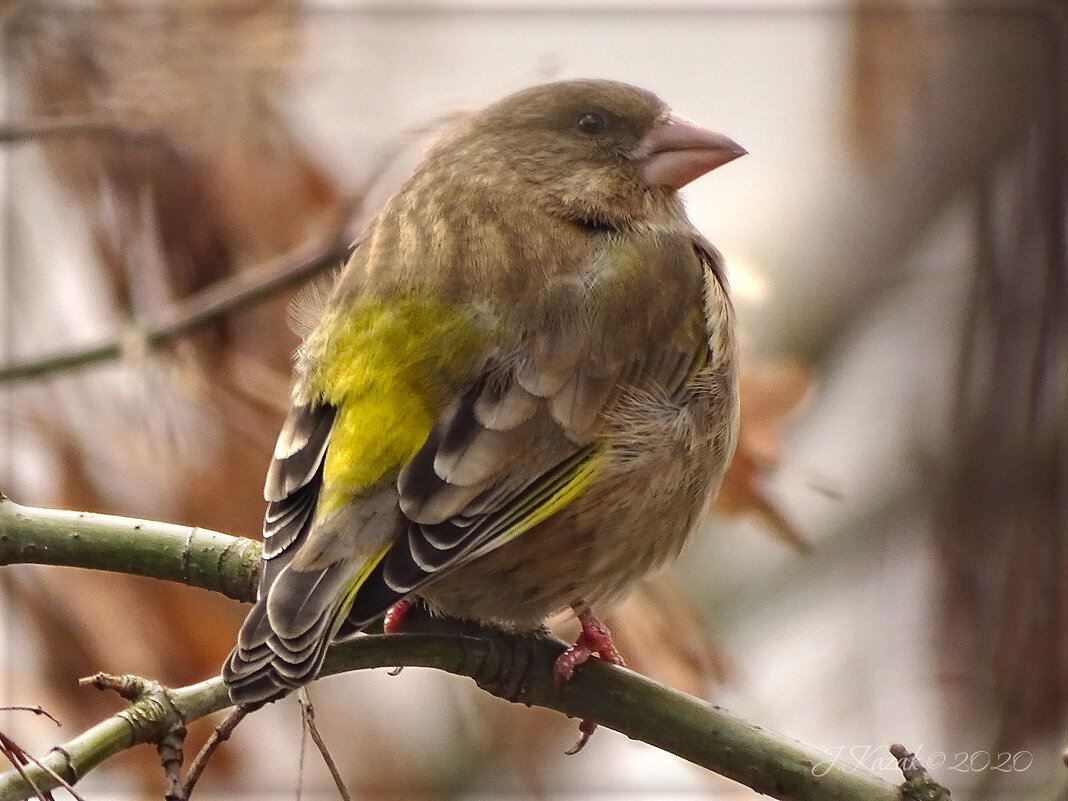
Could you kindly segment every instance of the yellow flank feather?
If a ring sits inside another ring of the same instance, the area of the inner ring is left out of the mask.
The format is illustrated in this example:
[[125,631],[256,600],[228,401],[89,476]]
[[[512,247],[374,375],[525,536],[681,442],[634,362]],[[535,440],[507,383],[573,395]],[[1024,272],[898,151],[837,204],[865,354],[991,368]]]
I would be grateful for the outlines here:
[[584,493],[593,481],[604,458],[604,450],[591,446],[578,453],[547,476],[541,486],[528,493],[523,500],[502,523],[504,528],[502,539],[506,542],[514,539],[563,509]]
[[426,297],[364,297],[345,312],[324,322],[322,354],[310,378],[314,395],[339,408],[324,466],[323,486],[318,505],[319,514],[327,514],[345,505],[356,495],[384,480],[392,480],[423,444],[437,416],[464,381],[475,375],[498,338],[482,314]]

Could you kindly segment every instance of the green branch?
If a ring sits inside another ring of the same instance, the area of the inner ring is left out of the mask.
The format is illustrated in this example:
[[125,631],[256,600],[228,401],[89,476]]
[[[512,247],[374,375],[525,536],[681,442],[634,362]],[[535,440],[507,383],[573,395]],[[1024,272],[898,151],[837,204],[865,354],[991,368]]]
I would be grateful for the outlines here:
[[[359,669],[402,665],[428,667],[470,677],[484,690],[510,701],[554,709],[572,717],[590,719],[728,777],[775,798],[802,801],[900,801],[900,790],[863,768],[839,764],[829,756],[740,719],[719,708],[597,659],[584,664],[558,694],[551,686],[552,664],[565,645],[543,633],[518,635],[463,622],[413,615],[406,623],[406,634],[369,635],[335,646],[329,654],[323,675]],[[21,507],[0,496],[0,564],[25,561],[118,571],[161,578],[210,589],[247,601],[253,595],[258,544],[205,530],[114,517]],[[220,677],[188,687],[171,690],[141,679],[133,704],[50,753],[41,761],[71,784],[116,753],[143,742],[156,742],[173,729],[231,706]],[[0,774],[0,801],[30,798],[34,791],[16,771]],[[25,770],[39,787],[57,787],[56,780],[38,767]]]
[[257,542],[200,528],[101,514],[23,507],[0,494],[0,566],[23,563],[86,568],[162,579],[215,591],[235,600],[250,602],[255,599],[261,547]]

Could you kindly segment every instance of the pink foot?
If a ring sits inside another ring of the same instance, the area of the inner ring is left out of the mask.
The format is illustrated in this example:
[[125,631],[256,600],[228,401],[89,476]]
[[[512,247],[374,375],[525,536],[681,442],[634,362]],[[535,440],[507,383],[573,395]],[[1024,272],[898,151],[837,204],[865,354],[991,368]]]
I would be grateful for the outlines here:
[[[587,608],[578,615],[582,629],[573,646],[558,657],[554,665],[553,676],[553,687],[559,692],[563,684],[570,680],[576,668],[588,660],[594,653],[604,660],[625,668],[625,663],[611,639],[611,634],[607,627]],[[597,726],[594,721],[584,720],[580,723],[580,740],[567,754],[572,755],[577,753],[586,745]]]
[[[388,634],[396,634],[402,630],[407,616],[415,604],[407,599],[402,599],[390,607],[385,613],[383,621],[383,631]],[[402,666],[398,666],[387,672],[391,676],[396,676],[400,674],[403,668]]]
[[383,629],[385,633],[394,634],[399,632],[403,629],[406,617],[414,606],[414,602],[405,598],[392,605],[386,612],[383,621]]

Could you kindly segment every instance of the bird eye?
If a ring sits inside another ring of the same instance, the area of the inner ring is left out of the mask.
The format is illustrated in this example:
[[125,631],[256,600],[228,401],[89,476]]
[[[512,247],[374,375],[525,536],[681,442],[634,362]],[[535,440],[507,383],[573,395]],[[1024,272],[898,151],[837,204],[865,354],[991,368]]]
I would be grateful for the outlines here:
[[594,112],[587,112],[582,114],[577,122],[577,126],[580,131],[586,134],[597,134],[602,132],[607,128],[608,122],[604,115]]

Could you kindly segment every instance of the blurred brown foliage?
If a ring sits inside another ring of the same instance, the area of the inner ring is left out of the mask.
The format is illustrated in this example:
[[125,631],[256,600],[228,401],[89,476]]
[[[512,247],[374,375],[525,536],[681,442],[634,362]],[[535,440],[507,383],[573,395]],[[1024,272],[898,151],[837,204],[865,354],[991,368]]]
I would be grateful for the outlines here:
[[[991,752],[1013,751],[1065,735],[1068,724],[1068,378],[1068,259],[1066,255],[1068,134],[1068,64],[1063,57],[1065,27],[1062,6],[1013,2],[991,5],[969,0],[929,13],[906,13],[904,0],[858,0],[849,128],[858,158],[876,169],[907,148],[908,137],[922,131],[936,143],[941,120],[923,120],[920,114],[931,109],[930,74],[936,70],[967,76],[976,96],[943,99],[936,110],[948,119],[967,114],[967,134],[980,133],[987,159],[948,187],[972,196],[975,266],[962,324],[963,338],[952,417],[951,450],[945,464],[928,465],[939,488],[933,531],[941,583],[941,640],[937,647],[949,716],[964,730],[991,729]],[[958,153],[972,152],[966,141],[950,141]]]
[[[274,13],[233,16],[223,27],[211,15],[181,14],[179,8],[112,15],[102,11],[27,12],[12,20],[13,61],[22,86],[17,116],[23,120],[85,120],[97,128],[41,140],[38,144],[49,168],[89,226],[98,274],[93,282],[112,296],[119,326],[293,248],[333,220],[343,206],[340,188],[272,104],[272,96],[300,48],[283,1],[263,5]],[[137,470],[101,481],[102,451],[117,450],[166,477],[169,514],[179,520],[251,536],[260,528],[262,475],[284,407],[293,337],[284,324],[288,299],[281,297],[219,320],[164,350],[144,355],[152,364],[126,366],[136,382],[142,369],[165,376],[144,399],[158,404],[133,421],[104,413],[88,440],[75,421],[108,405],[106,389],[87,375],[20,397],[37,402],[23,412],[44,444],[59,455],[60,493],[48,501],[61,507],[127,514],[138,512],[123,500],[122,484],[139,481]],[[8,586],[41,637],[43,684],[59,697],[40,699],[77,727],[89,724],[114,702],[77,689],[73,679],[104,667],[133,670],[180,686],[213,674],[231,645],[242,610],[226,600],[175,585],[112,575],[101,593],[99,576],[74,571],[19,570]],[[169,398],[192,399],[209,424],[198,426],[167,420]],[[134,754],[152,786],[159,781],[152,754]],[[73,415],[56,414],[55,394],[75,393],[63,404]],[[182,459],[202,448],[213,454],[211,459]]]

